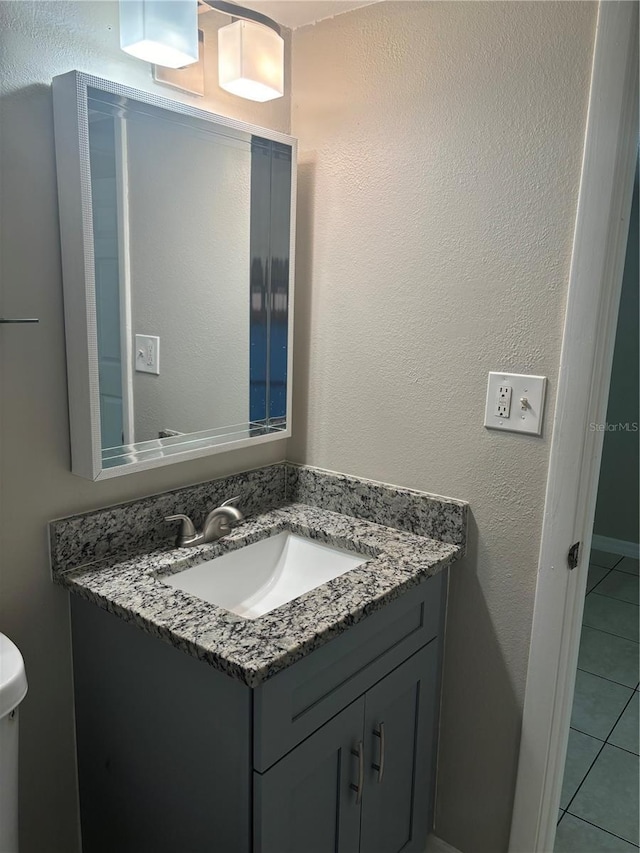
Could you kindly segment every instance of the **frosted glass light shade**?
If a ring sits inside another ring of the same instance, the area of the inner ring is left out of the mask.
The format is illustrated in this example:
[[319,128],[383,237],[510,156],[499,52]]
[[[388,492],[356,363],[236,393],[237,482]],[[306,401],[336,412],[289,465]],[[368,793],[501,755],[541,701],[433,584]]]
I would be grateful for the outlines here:
[[180,68],[198,61],[197,0],[120,0],[120,44],[122,50],[137,58],[155,65],[172,68]]
[[284,41],[273,29],[251,21],[239,20],[218,30],[218,47],[219,85],[230,93],[252,100],[262,102],[281,97],[284,90]]

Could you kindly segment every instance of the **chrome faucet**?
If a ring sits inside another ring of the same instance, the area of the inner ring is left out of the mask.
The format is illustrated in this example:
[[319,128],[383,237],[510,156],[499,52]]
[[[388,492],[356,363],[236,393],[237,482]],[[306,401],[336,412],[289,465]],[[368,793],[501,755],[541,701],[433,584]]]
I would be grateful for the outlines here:
[[244,518],[243,513],[234,505],[239,499],[239,495],[227,500],[208,514],[205,520],[201,531],[198,531],[189,517],[183,514],[178,514],[165,517],[166,522],[178,521],[182,522],[177,541],[177,547],[186,548],[214,541],[229,533],[232,527]]

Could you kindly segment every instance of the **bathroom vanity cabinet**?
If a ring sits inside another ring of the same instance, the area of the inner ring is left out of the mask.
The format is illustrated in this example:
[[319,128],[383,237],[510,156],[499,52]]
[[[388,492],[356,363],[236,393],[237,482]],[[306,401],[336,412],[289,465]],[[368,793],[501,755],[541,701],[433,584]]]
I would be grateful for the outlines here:
[[77,596],[71,596],[79,782],[84,853],[337,853],[423,853],[430,825],[447,570],[423,580],[380,609],[254,687],[216,669]]
[[430,754],[437,663],[436,644],[432,642],[414,655],[339,713],[263,774],[254,773],[254,815],[255,849],[267,853],[282,851],[322,851],[388,853],[415,850],[423,853],[427,830]]

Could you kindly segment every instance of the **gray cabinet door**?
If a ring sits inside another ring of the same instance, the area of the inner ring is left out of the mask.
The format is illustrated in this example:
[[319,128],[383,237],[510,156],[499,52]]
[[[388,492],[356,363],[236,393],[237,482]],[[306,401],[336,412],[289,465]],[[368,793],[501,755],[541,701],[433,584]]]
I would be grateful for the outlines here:
[[434,641],[415,654],[366,693],[365,725],[364,734],[366,769],[362,812],[360,853],[423,853],[431,820],[432,780],[434,730],[437,696],[438,644]]
[[358,784],[359,762],[356,753],[362,738],[364,715],[364,697],[351,704],[263,774],[254,772],[254,853],[359,853],[360,806],[356,792],[349,786]]

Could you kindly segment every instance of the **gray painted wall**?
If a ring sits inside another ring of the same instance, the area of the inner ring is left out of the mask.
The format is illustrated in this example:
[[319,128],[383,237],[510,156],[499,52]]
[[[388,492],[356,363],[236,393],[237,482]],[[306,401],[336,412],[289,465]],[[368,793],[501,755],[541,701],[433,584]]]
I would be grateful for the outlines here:
[[[638,170],[636,170],[634,190],[617,329],[607,415],[608,428],[605,433],[594,526],[594,533],[600,536],[637,544],[639,540],[639,474],[640,464],[638,424],[639,420],[639,389],[640,385],[639,364],[639,319],[640,315],[639,294],[639,199]],[[620,428],[620,424],[629,425],[630,429]]]
[[[182,99],[223,114],[289,132],[290,96],[264,105],[237,99],[211,84],[206,99],[190,98],[152,83],[149,66],[126,56],[119,48],[117,2],[0,2],[0,56],[1,256],[2,312],[7,316],[40,316],[39,326],[2,327],[0,334],[1,384],[0,630],[15,639],[25,658],[30,690],[21,709],[21,746],[20,785],[22,853],[77,853],[78,844],[71,677],[68,595],[50,583],[46,524],[50,519],[154,493],[284,458],[286,441],[94,484],[70,474],[70,462],[62,292],[51,91],[51,78],[75,68],[171,98]],[[208,33],[207,64],[216,68],[215,29],[229,18],[212,13],[201,20]]]
[[[292,127],[300,145],[293,454],[294,460],[470,500],[472,516],[468,557],[451,571],[435,832],[464,853],[496,853],[506,850],[511,814],[553,410],[586,118],[596,10],[591,3],[395,2],[372,5],[294,32]],[[486,430],[482,427],[487,373],[499,369],[548,375],[551,389],[542,439]]]

